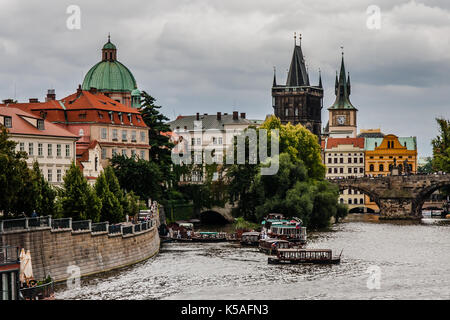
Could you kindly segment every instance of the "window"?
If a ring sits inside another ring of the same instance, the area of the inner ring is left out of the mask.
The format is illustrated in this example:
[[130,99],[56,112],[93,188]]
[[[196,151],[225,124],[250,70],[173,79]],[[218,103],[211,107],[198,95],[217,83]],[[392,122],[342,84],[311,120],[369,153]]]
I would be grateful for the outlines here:
[[57,157],[60,157],[61,155],[61,144],[57,144]]
[[334,173],[337,174],[337,168],[334,168]]
[[111,122],[115,122],[113,120],[113,114],[110,110],[109,115]]
[[352,199],[349,198],[348,200],[348,204],[352,204]]
[[357,204],[358,204],[358,202],[357,198],[354,198],[354,202],[352,203]]
[[334,162],[335,164],[338,163],[338,159],[336,158],[334,158]]
[[344,159],[342,158],[340,158],[340,163],[344,163]]
[[127,141],[127,131],[126,130],[122,130],[122,141]]
[[136,142],[136,131],[133,130],[131,133],[131,140],[132,142]]
[[134,157],[136,156],[136,150],[131,150],[131,156]]
[[364,158],[362,156],[360,159],[360,163],[363,163],[364,162]]
[[217,140],[216,137],[212,137],[212,141],[215,146],[217,144]]
[[372,163],[369,167],[369,171],[373,172],[374,170],[374,166]]
[[39,130],[43,130],[45,129],[44,124],[44,120],[40,119],[38,119],[37,122],[37,127]]
[[145,160],[145,152],[146,151],[142,150],[140,152],[140,158]]
[[298,116],[298,108],[295,108],[295,116]]
[[29,153],[28,151],[29,156],[33,156],[33,154],[34,148],[33,143],[29,143]]
[[82,129],[79,130],[79,135],[80,137],[84,136],[84,130]]
[[101,139],[106,139],[107,137],[107,129],[105,128],[101,128]]
[[332,158],[329,157],[328,159],[328,163],[331,164],[332,162]]
[[117,154],[117,149],[112,149],[112,156],[118,155]]
[[384,167],[383,164],[380,164],[379,167],[379,171],[382,171],[380,172],[384,171]]
[[21,152],[25,151],[24,143],[22,142],[20,142],[19,147],[19,148]]
[[343,168],[340,168],[340,172],[341,174],[345,172],[344,171]]
[[358,173],[357,167],[356,169],[355,167],[353,173],[356,173],[354,174]]
[[332,168],[328,168],[328,173],[331,174],[332,172]]
[[50,182],[52,182],[52,169],[48,169],[47,174],[47,180]]
[[352,163],[352,158],[348,158],[348,163]]
[[122,154],[123,156],[127,156],[127,150],[126,149],[122,149]]
[[364,169],[362,168],[359,169],[360,173],[364,173]]
[[222,137],[218,137],[218,144],[220,145],[224,144],[223,143]]
[[61,182],[62,178],[61,169],[57,169],[57,182]]
[[285,112],[285,116],[288,116],[289,115],[289,111],[286,107]]
[[12,128],[12,118],[10,117],[6,117],[5,115],[4,120],[4,126],[7,128]]
[[48,144],[48,156],[51,157],[52,155],[52,144]]
[[106,159],[107,157],[107,149],[103,148],[102,150],[102,154],[101,155],[102,159]]
[[38,143],[38,156],[43,156],[43,145],[42,143]]
[[66,157],[70,157],[70,146],[71,145],[67,144],[65,146],[65,155]]
[[364,204],[364,199],[362,198],[360,198],[360,204]]
[[[120,122],[123,123],[123,119],[122,114],[120,111],[118,114]],[[121,101],[116,101],[119,102]]]
[[130,113],[126,116],[128,116],[129,123],[132,125],[133,125],[132,122],[132,115]]
[[140,134],[140,141],[143,142],[146,140],[146,133],[145,131],[141,131]]
[[117,129],[113,129],[112,132],[113,136],[113,140],[117,140],[118,138],[118,133]]

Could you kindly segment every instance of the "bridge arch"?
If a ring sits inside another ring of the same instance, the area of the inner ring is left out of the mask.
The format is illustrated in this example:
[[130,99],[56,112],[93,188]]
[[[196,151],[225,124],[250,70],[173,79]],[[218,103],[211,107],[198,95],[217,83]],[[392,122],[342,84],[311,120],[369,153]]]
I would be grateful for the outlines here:
[[202,211],[200,214],[200,220],[202,224],[219,225],[221,225],[229,223],[227,219],[220,213],[214,210],[208,210]]
[[370,197],[376,204],[380,209],[380,204],[380,200],[377,194],[368,189],[361,186],[357,184],[353,184],[350,182],[346,182],[344,183],[338,183],[339,189],[339,191],[342,191],[350,189],[356,190]]
[[421,216],[422,212],[422,207],[427,198],[429,198],[433,192],[444,187],[450,187],[450,181],[436,181],[436,182],[426,187],[425,187],[421,190],[413,201],[413,205],[412,207],[413,211],[413,215],[417,216]]

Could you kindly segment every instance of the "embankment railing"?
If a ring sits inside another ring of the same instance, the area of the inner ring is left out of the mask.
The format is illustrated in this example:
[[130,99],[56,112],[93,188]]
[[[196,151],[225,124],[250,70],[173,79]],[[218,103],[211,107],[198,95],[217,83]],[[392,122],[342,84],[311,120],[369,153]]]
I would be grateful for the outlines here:
[[93,223],[89,220],[74,221],[70,218],[52,219],[50,215],[43,217],[35,217],[5,220],[0,220],[0,233],[11,231],[29,230],[32,229],[49,227],[53,230],[55,230],[89,231],[93,233],[100,232],[108,232],[108,234],[120,234],[124,235],[137,233],[151,229],[157,223],[152,219],[135,224],[117,224],[111,225],[107,222]]

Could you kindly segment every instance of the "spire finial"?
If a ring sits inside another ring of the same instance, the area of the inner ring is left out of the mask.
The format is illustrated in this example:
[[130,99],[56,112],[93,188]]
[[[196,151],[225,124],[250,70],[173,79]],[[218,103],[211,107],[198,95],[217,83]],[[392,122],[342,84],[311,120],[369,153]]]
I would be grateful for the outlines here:
[[296,40],[297,36],[296,38],[296,32],[294,32],[294,44],[296,47],[297,43],[297,38]]
[[299,45],[301,45],[302,38],[302,34],[300,32],[299,34]]
[[341,49],[341,53],[343,57],[344,55],[344,47],[342,44],[341,47],[340,46]]
[[110,42],[110,33],[108,33],[108,42]]

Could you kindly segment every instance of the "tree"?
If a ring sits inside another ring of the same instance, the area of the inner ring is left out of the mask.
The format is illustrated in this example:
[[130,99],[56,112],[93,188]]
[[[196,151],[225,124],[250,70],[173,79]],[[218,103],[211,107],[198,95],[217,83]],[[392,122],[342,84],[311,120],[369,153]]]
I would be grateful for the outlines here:
[[42,216],[50,215],[54,216],[56,212],[55,201],[56,196],[56,192],[53,188],[44,177],[37,161],[33,162],[33,180],[35,184],[36,188],[36,204],[35,208],[38,215],[44,215]]
[[4,126],[0,125],[0,184],[2,187],[2,192],[0,192],[0,211],[3,211],[4,216],[7,217],[12,214],[31,214],[36,204],[36,190],[35,185],[32,180],[32,175],[26,163],[27,156],[25,152],[16,152],[15,149],[17,143],[9,139],[8,132]]
[[[270,162],[264,164],[252,165],[247,162],[243,164],[234,164],[227,168],[227,177],[230,181],[229,187],[230,199],[238,199],[237,215],[242,216],[247,220],[259,221],[270,212],[282,212],[288,217],[296,217],[301,218],[305,226],[316,228],[328,227],[332,215],[337,219],[347,214],[345,209],[338,206],[339,189],[323,179],[325,175],[325,169],[320,156],[320,148],[317,137],[300,125],[294,126],[290,124],[282,125],[279,119],[275,117],[269,117],[260,128],[268,130],[268,141],[269,145],[272,138],[270,130],[279,129],[279,155],[273,155],[269,150]],[[278,161],[278,173],[271,175],[261,175],[261,167],[269,166],[272,161]]]
[[433,152],[433,158],[432,163],[434,171],[441,171],[449,173],[450,171],[450,120],[446,120],[441,118],[436,119],[439,126],[439,130],[440,134],[436,138],[432,140]]
[[[108,221],[111,223],[117,223],[123,221],[123,208],[115,194],[110,188],[106,176],[106,170],[101,173],[97,179],[94,187],[96,194],[100,200],[102,204],[100,214],[100,221]],[[122,191],[119,189],[120,193]]]
[[85,220],[90,219],[95,222],[99,221],[102,204],[100,200],[97,196],[94,191],[89,185],[86,179],[79,168],[73,162],[71,166],[64,176],[63,188],[61,192],[61,206],[63,217],[70,217],[76,220]]
[[157,164],[170,187],[175,178],[171,169],[172,167],[171,151],[174,145],[171,143],[169,135],[165,134],[171,131],[170,126],[166,123],[169,119],[158,110],[162,107],[155,104],[156,100],[144,90],[141,94],[141,105],[140,112],[145,123],[149,128],[149,143],[150,147],[149,156],[149,160]]
[[120,155],[116,155],[111,159],[110,164],[119,182],[120,186],[127,192],[132,191],[141,198],[146,200],[150,198],[154,200],[160,200],[162,197],[162,188],[163,176],[158,166],[153,162],[147,161],[142,159],[130,158]]

